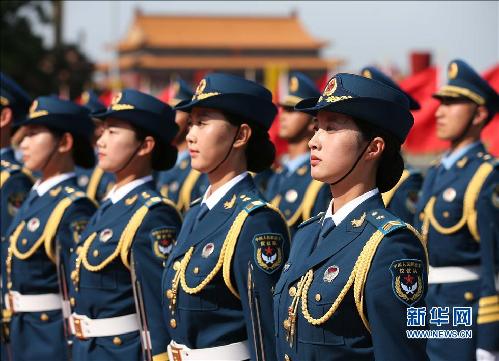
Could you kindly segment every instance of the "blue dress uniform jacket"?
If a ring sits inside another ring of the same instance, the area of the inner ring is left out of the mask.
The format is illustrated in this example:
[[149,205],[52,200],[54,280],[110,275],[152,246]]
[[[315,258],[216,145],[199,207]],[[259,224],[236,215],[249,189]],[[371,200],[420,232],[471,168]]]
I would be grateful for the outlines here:
[[[72,269],[71,276],[72,283],[71,292],[73,312],[94,319],[110,318],[134,314],[140,307],[135,303],[131,275],[132,273],[140,286],[135,288],[145,313],[140,313],[144,318],[140,325],[146,337],[148,330],[152,348],[151,353],[154,360],[166,359],[166,346],[170,340],[162,320],[160,304],[162,266],[172,248],[181,223],[180,216],[172,204],[161,197],[155,190],[153,181],[149,181],[131,190],[127,195],[113,205],[110,200],[106,201],[91,219],[72,258],[71,265]],[[142,360],[140,331],[131,332],[101,337],[74,338],[72,352],[73,360]],[[131,253],[134,261],[130,262]]]
[[[3,279],[9,291],[18,292],[23,295],[58,294],[60,291],[56,261],[61,262],[67,271],[70,252],[79,240],[79,236],[95,209],[94,203],[85,197],[84,193],[78,190],[75,177],[71,177],[55,185],[43,195],[33,199],[27,199],[20,208],[7,233],[10,237],[10,244],[3,274]],[[14,360],[67,360],[69,356],[64,332],[63,317],[61,309],[39,312],[23,312],[14,310],[10,325],[10,340]]]
[[194,226],[201,207],[198,200],[186,215],[177,244],[167,262],[162,282],[163,292],[163,308],[170,337],[176,342],[193,349],[201,349],[227,345],[248,340],[252,360],[275,360],[274,330],[272,320],[272,288],[277,281],[283,265],[289,253],[289,238],[286,224],[280,213],[264,202],[251,177],[247,176],[239,182]]
[[305,360],[309,361],[348,360],[409,360],[420,361],[426,359],[424,340],[408,339],[406,335],[406,312],[409,307],[425,307],[424,298],[427,282],[427,259],[425,247],[408,225],[385,210],[380,194],[369,198],[359,205],[314,248],[321,232],[323,213],[303,223],[299,228],[294,238],[291,253],[274,291],[274,318],[279,360]]
[[77,177],[77,182],[79,187],[84,190],[89,198],[96,201],[100,203],[115,184],[115,177],[112,173],[104,172],[101,168],[97,167],[93,168],[85,168],[77,166],[75,170]]
[[429,340],[428,345],[429,355],[434,360],[468,360],[475,359],[475,349],[480,348],[489,351],[499,352],[499,298],[495,283],[499,268],[499,251],[498,222],[499,208],[498,193],[499,175],[497,163],[485,150],[481,143],[470,148],[448,171],[440,164],[435,165],[429,169],[423,185],[421,197],[418,203],[415,224],[418,229],[422,229],[423,238],[427,239],[431,267],[474,267],[479,269],[476,279],[467,281],[430,284],[427,299],[428,307],[451,307],[455,306],[472,307],[473,313],[473,338],[454,340]]
[[406,168],[403,172],[399,181],[390,191],[383,193],[382,197],[386,208],[392,213],[402,219],[405,223],[413,224],[414,218],[416,211],[416,206],[423,181],[423,177],[420,171],[413,168]]
[[157,189],[163,196],[171,200],[181,212],[186,212],[189,208],[192,201],[202,196],[206,190],[209,184],[208,177],[191,168],[190,157],[188,156],[183,159],[171,169],[159,172],[157,176]]
[[308,160],[291,174],[287,174],[281,169],[276,172],[269,181],[267,191],[266,198],[284,214],[292,235],[296,232],[297,226],[303,221],[320,212],[321,210],[326,209],[331,199],[329,185],[317,181],[312,179],[310,173],[310,164]]

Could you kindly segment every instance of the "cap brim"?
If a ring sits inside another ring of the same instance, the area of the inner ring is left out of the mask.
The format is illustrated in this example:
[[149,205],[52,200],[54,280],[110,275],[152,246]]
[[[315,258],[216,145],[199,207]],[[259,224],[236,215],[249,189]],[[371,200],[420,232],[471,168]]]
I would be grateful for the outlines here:
[[[351,116],[352,118],[368,122],[379,128],[384,130],[393,135],[399,140],[401,144],[404,143],[406,137],[414,122],[414,118],[409,110],[395,103],[374,98],[364,97],[363,98],[357,97],[330,103],[324,103],[313,106],[315,98],[306,99],[299,103],[294,109],[316,116],[318,112],[323,110]],[[389,122],[398,122],[396,128]]]
[[69,116],[60,114],[50,114],[34,118],[27,118],[16,124],[16,126],[39,125],[69,133],[86,137],[91,137],[94,130],[94,125],[90,117]]
[[236,115],[238,115],[246,119],[251,120],[265,128],[266,130],[270,129],[271,124],[277,113],[277,108],[273,103],[251,95],[235,93],[233,94],[221,94],[202,99],[195,99],[180,103],[173,109],[187,112],[191,112],[193,107],[203,107],[217,109]]
[[322,106],[318,106],[317,103],[319,99],[319,97],[315,97],[311,98],[306,98],[299,102],[294,106],[295,110],[309,114],[315,116],[319,110],[320,110],[326,107]]

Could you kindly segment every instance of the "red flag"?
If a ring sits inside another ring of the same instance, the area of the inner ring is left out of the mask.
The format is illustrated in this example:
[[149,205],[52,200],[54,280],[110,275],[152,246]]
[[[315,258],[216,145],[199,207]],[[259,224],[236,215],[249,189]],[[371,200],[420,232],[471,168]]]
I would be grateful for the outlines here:
[[404,148],[407,152],[415,154],[440,152],[448,148],[449,143],[438,139],[436,135],[436,126],[435,113],[440,102],[432,98],[432,94],[436,92],[438,72],[435,67],[430,67],[426,69],[408,77],[400,83],[401,88],[417,100],[421,104],[421,109],[413,111],[414,121],[414,125],[410,132],[404,145]]
[[[494,118],[490,122],[483,131],[482,136],[483,141],[485,145],[489,152],[495,156],[499,156],[499,114],[496,114]],[[499,93],[499,64],[497,64],[490,69],[482,74],[483,78],[488,81],[491,86]]]

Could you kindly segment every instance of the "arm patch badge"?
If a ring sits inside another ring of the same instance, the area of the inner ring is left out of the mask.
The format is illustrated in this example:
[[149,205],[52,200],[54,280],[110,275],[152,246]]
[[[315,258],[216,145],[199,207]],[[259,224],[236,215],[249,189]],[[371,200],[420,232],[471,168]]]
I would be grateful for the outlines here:
[[265,233],[263,234],[258,234],[253,238],[254,254],[255,261],[257,266],[266,273],[271,274],[281,266],[283,259],[283,238],[281,234],[277,233]]
[[392,275],[392,288],[395,295],[398,299],[408,306],[412,306],[421,299],[424,291],[423,276],[423,264],[421,260],[415,259],[404,259],[393,261],[390,267],[390,271]]
[[174,244],[176,240],[176,227],[160,227],[152,230],[150,234],[150,238],[152,242],[154,254],[158,257],[162,259],[166,259],[170,253]]

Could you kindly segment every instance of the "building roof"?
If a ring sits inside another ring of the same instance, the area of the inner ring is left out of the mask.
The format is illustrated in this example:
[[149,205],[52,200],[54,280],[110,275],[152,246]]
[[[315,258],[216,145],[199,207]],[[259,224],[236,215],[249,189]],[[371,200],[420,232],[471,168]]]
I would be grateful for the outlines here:
[[217,48],[234,49],[301,49],[308,50],[319,49],[328,44],[311,36],[302,26],[298,18],[295,14],[280,17],[254,16],[192,16],[170,15],[145,15],[137,11],[132,25],[124,39],[118,44],[118,50],[122,51],[133,50],[145,47],[155,48],[200,49],[198,48],[213,49]]
[[216,70],[225,69],[233,69],[260,68],[268,66],[280,66],[297,69],[335,68],[343,62],[337,59],[325,59],[310,57],[210,57],[203,57],[201,61],[199,58],[185,56],[179,57],[144,55],[139,56],[121,56],[119,60],[119,67],[123,70],[135,68],[150,69],[196,69],[200,68]]

